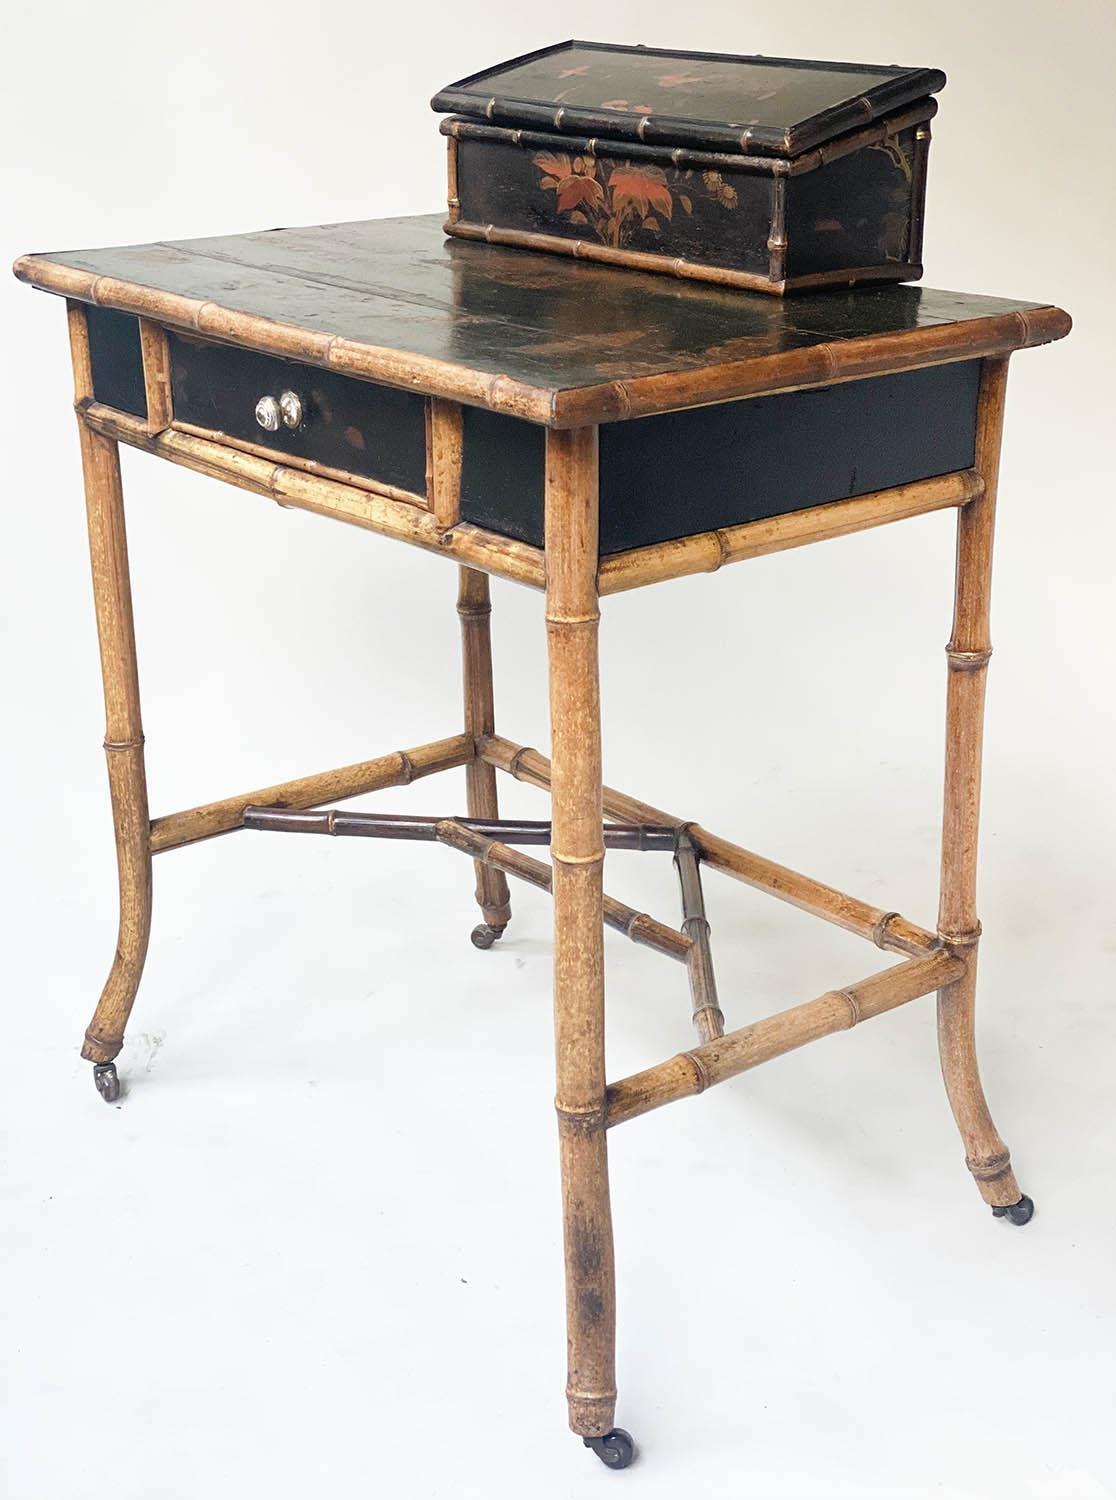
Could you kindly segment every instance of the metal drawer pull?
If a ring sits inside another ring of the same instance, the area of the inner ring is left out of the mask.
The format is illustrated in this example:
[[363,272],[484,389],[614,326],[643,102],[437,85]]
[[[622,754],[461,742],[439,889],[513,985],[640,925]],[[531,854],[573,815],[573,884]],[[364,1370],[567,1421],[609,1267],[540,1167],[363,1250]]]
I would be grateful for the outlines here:
[[255,408],[255,418],[259,426],[267,432],[277,432],[281,425],[293,430],[300,426],[304,415],[302,401],[296,392],[288,390],[282,393],[278,399],[270,395],[263,396],[258,401]]
[[288,390],[281,393],[279,400],[279,406],[283,423],[290,429],[295,429],[301,425],[303,418],[303,406],[300,397],[294,391]]
[[255,407],[255,418],[259,426],[270,433],[278,430],[281,424],[281,412],[279,403],[274,396],[265,396],[260,398]]

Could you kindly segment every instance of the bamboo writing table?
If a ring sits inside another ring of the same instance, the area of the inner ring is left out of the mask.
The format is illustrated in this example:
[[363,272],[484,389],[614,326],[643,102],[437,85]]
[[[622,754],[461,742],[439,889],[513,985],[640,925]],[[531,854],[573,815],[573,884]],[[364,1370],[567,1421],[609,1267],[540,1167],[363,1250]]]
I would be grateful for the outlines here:
[[[613,1468],[631,1461],[631,1438],[614,1426],[614,1280],[606,1144],[608,1128],[936,990],[944,1083],[980,1193],[996,1214],[1022,1224],[1031,1216],[978,1081],[973,1022],[977,943],[976,854],[994,509],[1007,363],[1012,351],[1065,336],[1070,319],[1058,309],[900,286],[775,299],[444,238],[436,216],[21,258],[16,274],[67,299],[107,718],[105,742],[120,872],[118,952],[82,1048],[104,1096],[118,1097],[115,1063],[144,964],[150,922],[152,855],[243,827],[440,840],[474,858],[483,920],[473,941],[488,947],[509,923],[508,873],[554,891],[557,1099],[566,1246],[570,1425]],[[597,642],[601,596],[946,507],[958,510],[956,601],[948,658],[947,732],[940,910],[935,931],[850,897],[602,784]],[[118,448],[120,441],[270,498],[435,551],[459,566],[464,665],[464,727],[440,741],[154,819],[149,818]],[[699,876],[706,864],[863,936],[901,960],[879,973],[762,1021],[726,1032],[715,986]],[[699,1045],[627,1079],[605,1081],[602,924],[685,964]],[[488,574],[536,588],[545,595],[552,731],[551,759],[494,732]],[[680,877],[684,921],[674,929],[601,893],[606,846],[671,851]],[[468,818],[400,818],[315,808],[458,766],[466,769]],[[551,792],[552,823],[514,823],[497,817],[497,769]],[[550,843],[549,864],[515,846]]]

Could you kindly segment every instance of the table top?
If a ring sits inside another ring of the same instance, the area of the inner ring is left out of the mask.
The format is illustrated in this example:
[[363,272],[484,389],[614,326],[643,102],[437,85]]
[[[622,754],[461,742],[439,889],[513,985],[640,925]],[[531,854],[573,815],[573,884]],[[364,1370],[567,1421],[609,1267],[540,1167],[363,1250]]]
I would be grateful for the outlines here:
[[46,290],[143,316],[233,343],[560,427],[608,421],[947,361],[1003,353],[1065,336],[1070,318],[1056,307],[902,285],[815,291],[779,298],[523,250],[446,238],[439,214],[21,257],[15,275]]

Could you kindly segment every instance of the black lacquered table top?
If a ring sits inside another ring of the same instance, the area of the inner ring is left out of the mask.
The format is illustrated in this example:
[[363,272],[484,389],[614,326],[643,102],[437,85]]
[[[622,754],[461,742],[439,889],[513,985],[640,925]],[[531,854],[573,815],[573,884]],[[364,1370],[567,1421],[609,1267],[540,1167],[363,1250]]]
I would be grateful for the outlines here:
[[933,362],[919,351],[962,334],[974,354],[1046,341],[1068,332],[1069,319],[1046,306],[900,284],[814,292],[780,298],[445,237],[439,214],[28,256],[16,263],[17,275],[49,290],[142,314],[245,345],[301,356],[319,363],[559,425],[692,404],[843,375],[847,361],[862,360],[867,340],[878,369]]

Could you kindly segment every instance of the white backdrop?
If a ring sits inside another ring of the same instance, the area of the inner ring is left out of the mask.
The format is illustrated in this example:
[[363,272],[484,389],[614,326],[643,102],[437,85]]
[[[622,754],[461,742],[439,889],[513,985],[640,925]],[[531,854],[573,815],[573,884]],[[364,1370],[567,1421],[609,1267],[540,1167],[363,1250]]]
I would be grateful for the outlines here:
[[[567,34],[650,44],[941,66],[949,73],[931,153],[925,255],[928,284],[1062,304],[1077,320],[1069,340],[1013,361],[1003,467],[983,840],[981,1046],[992,1107],[1039,1213],[1023,1232],[992,1222],[969,1181],[939,1081],[928,1001],[617,1132],[612,1147],[620,1306],[620,1417],[644,1455],[627,1477],[610,1476],[565,1433],[557,1167],[551,1111],[547,898],[518,888],[508,939],[487,956],[471,949],[471,869],[445,850],[238,836],[158,861],[152,951],[122,1064],[130,1095],[120,1110],[99,1103],[77,1049],[111,955],[115,921],[111,831],[101,754],[101,704],[62,306],[3,284],[3,358],[4,986],[4,1470],[12,1500],[269,1495],[580,1496],[618,1485],[647,1496],[990,1497],[1085,1500],[1116,1494],[1110,1406],[1114,1369],[1114,892],[1111,289],[1116,11],[1087,1],[770,7],[567,4],[559,20],[491,5],[60,5],[7,19],[0,221],[4,254],[436,210],[444,201],[444,149],[426,99],[447,80]],[[603,635],[606,775],[633,792],[918,921],[933,921],[952,521],[939,515],[607,602]],[[126,453],[124,460],[153,811],[160,812],[452,733],[459,722],[454,570],[436,560]],[[874,957],[857,941],[710,875],[708,900],[730,1026],[864,975]],[[689,1045],[683,976],[618,939],[609,943],[609,1072],[617,1076]],[[494,586],[498,728],[546,746],[540,601]],[[615,893],[670,918],[676,898],[666,866],[610,857]],[[386,808],[460,809],[461,775],[381,797]],[[514,787],[505,807],[543,816],[539,795]]]

